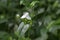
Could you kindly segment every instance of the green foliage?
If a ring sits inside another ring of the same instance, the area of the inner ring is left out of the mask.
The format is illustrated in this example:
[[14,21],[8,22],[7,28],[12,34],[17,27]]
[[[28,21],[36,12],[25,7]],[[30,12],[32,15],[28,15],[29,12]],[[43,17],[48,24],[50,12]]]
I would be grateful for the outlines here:
[[60,0],[0,0],[0,40],[60,40],[60,30],[59,32],[60,28]]

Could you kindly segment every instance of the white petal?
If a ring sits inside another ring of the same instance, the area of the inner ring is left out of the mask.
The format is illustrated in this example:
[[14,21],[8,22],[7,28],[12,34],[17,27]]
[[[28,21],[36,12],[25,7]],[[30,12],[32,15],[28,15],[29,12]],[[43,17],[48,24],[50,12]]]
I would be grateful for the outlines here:
[[26,18],[26,15],[23,15],[21,18],[21,19]]
[[26,16],[26,19],[31,20],[31,18],[28,14],[28,16]]
[[21,18],[24,19],[22,18],[26,18],[27,14],[28,15],[30,14],[27,12],[25,12]]

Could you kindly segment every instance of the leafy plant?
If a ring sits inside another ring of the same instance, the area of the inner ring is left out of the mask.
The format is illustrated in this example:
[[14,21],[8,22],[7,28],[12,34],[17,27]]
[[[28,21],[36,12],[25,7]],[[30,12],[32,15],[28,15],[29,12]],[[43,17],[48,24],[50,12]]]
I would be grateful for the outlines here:
[[59,32],[60,28],[60,0],[0,0],[0,32],[1,36],[0,34],[0,40],[60,40],[60,30]]

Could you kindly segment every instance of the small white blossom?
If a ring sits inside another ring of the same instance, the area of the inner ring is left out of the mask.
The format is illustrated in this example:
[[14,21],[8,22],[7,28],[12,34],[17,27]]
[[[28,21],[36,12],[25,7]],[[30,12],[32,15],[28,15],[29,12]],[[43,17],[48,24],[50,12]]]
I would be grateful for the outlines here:
[[27,18],[25,19],[31,20],[31,17],[30,17],[28,12],[24,12],[23,17],[22,15],[21,19]]

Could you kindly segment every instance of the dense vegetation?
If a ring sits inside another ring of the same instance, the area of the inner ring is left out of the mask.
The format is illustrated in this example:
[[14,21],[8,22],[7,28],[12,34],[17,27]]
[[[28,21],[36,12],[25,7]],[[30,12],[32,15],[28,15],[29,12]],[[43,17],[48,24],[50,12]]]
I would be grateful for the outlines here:
[[0,40],[60,40],[60,0],[0,0]]

